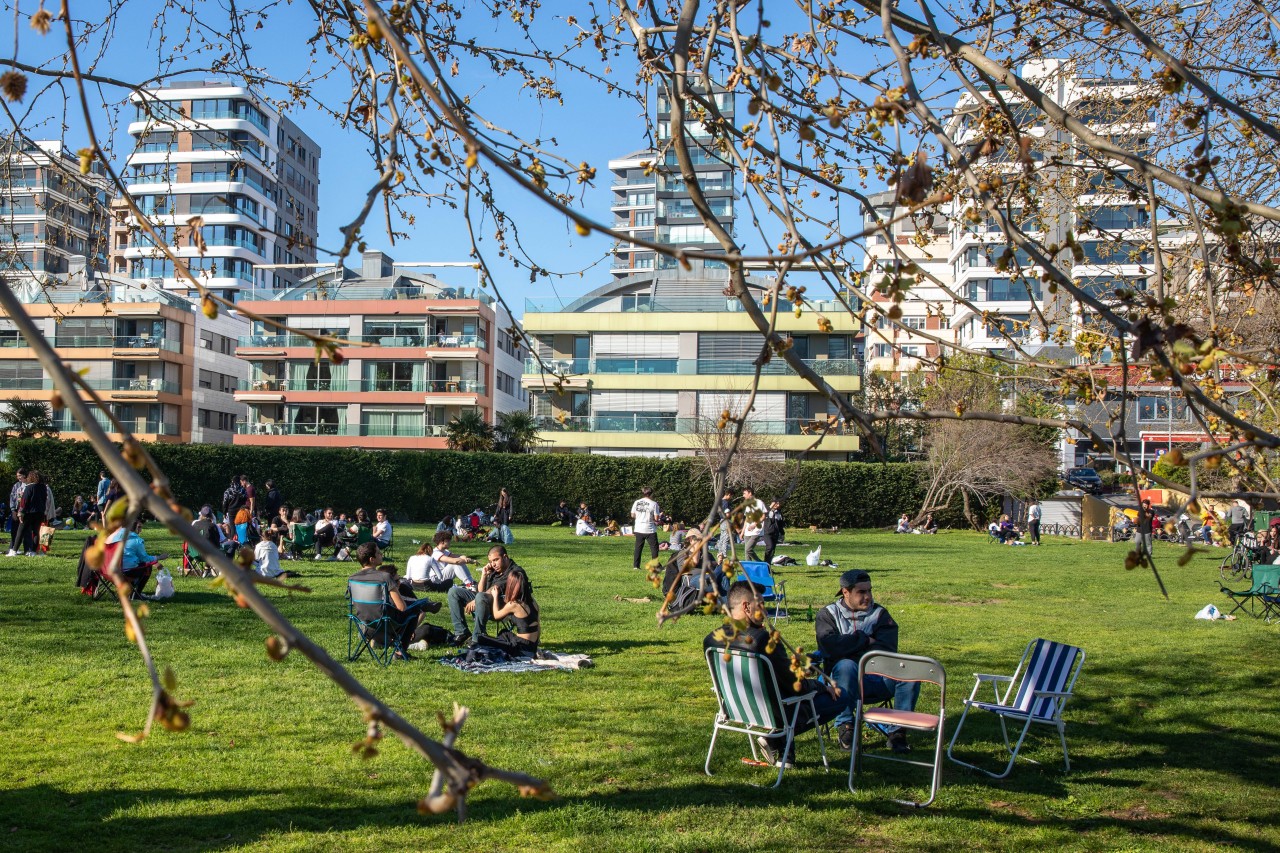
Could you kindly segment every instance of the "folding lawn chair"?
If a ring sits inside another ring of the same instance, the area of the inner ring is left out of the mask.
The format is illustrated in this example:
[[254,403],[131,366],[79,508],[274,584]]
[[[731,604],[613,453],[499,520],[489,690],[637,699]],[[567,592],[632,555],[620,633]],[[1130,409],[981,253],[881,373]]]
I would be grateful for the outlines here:
[[[1219,581],[1220,591],[1228,597],[1235,605],[1229,615],[1242,610],[1255,617],[1270,618],[1275,615],[1275,603],[1267,599],[1275,599],[1280,592],[1280,566],[1261,564],[1252,566],[1252,585],[1248,590],[1231,591]],[[1257,609],[1261,604],[1261,612]]]
[[[998,779],[1008,777],[1032,723],[1051,725],[1057,729],[1063,750],[1065,771],[1070,769],[1062,712],[1071,696],[1086,654],[1080,648],[1038,638],[1029,643],[1013,675],[1009,676],[975,673],[975,684],[969,698],[964,701],[964,711],[947,750],[947,756],[951,761]],[[1005,748],[1012,755],[1003,772],[996,774],[955,758],[952,751],[971,709],[987,710],[998,715]],[[1005,719],[1023,722],[1023,727],[1015,745],[1010,745]],[[992,683],[995,702],[982,702],[975,700],[982,683]],[[1007,685],[1002,696],[998,685],[1002,682]]]
[[190,544],[184,540],[182,546],[181,574],[185,576],[189,575],[202,578],[213,577],[215,572],[202,555],[194,549],[190,548]]
[[366,650],[375,661],[384,666],[388,665],[399,648],[399,635],[387,611],[388,601],[387,584],[380,582],[348,580],[348,661],[356,661]]
[[917,731],[934,732],[935,740],[932,762],[914,760],[891,755],[863,754],[862,757],[917,765],[931,768],[931,781],[929,797],[923,802],[904,800],[893,800],[904,805],[926,807],[933,802],[940,784],[942,748],[945,719],[945,671],[940,663],[930,658],[887,652],[868,652],[859,662],[859,696],[867,695],[865,676],[874,675],[893,680],[935,684],[939,689],[939,704],[937,714],[892,709],[891,707],[865,707],[861,699],[857,702],[848,784],[851,791],[855,792],[854,775],[858,770],[862,725],[891,726]]
[[[803,706],[807,705],[812,719],[817,719],[813,692],[782,699],[773,668],[762,655],[739,649],[708,648],[705,654],[711,674],[718,707],[704,769],[708,776],[712,775],[710,764],[718,733],[722,730],[747,734],[754,759],[759,760],[756,738],[783,735],[786,741],[779,753],[783,758],[790,755],[796,727]],[[829,769],[821,727],[815,727],[824,767]],[[780,786],[786,763],[784,759],[778,763],[778,775],[772,787]]]
[[295,559],[301,559],[304,553],[316,550],[315,525],[309,525],[297,524],[294,528],[293,537],[289,542],[289,551]]
[[745,561],[741,561],[742,571],[735,579],[737,581],[748,580],[756,587],[766,608],[772,605],[773,611],[770,615],[771,619],[789,618],[785,588],[785,581],[776,581],[769,564],[762,561]]

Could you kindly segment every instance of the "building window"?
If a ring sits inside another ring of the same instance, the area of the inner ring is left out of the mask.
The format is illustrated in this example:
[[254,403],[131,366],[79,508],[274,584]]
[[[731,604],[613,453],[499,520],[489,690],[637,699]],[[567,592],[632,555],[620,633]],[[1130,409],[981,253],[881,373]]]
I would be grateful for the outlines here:
[[1161,396],[1138,396],[1138,413],[1137,417],[1140,422],[1157,422],[1180,421],[1185,420],[1187,416],[1187,405],[1186,400]]

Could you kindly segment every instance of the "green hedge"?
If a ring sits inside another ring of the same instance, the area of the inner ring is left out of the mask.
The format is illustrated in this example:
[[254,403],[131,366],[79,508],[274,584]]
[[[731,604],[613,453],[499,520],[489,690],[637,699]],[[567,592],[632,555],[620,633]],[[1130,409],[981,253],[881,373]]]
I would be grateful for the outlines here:
[[[217,506],[232,474],[248,473],[257,487],[273,478],[288,503],[311,509],[332,504],[339,511],[385,507],[399,520],[434,521],[448,514],[492,507],[502,485],[512,493],[517,523],[544,523],[552,520],[557,502],[586,500],[598,514],[609,513],[624,520],[642,485],[650,485],[663,508],[679,520],[698,520],[706,514],[710,490],[708,478],[691,459],[624,458],[581,454],[511,454],[254,447],[249,446],[152,444],[148,448],[169,476],[177,499],[196,510],[205,502]],[[891,526],[902,512],[913,512],[921,505],[920,470],[916,464],[803,462],[797,485],[784,510],[789,525],[854,528]],[[47,474],[61,504],[68,505],[75,494],[93,492],[102,464],[88,442],[50,439],[10,441],[9,465],[34,467]],[[957,512],[939,520],[945,525],[964,525]]]

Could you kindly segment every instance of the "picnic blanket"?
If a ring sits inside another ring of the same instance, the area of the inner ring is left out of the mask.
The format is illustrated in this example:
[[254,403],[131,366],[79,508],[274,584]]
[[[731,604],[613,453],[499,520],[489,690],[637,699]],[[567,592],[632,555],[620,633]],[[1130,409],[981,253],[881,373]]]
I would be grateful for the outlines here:
[[572,671],[593,666],[593,662],[589,655],[581,654],[568,654],[539,650],[536,656],[509,657],[500,653],[493,655],[478,655],[466,653],[441,658],[439,662],[463,672],[474,673],[505,672],[517,673],[556,670]]

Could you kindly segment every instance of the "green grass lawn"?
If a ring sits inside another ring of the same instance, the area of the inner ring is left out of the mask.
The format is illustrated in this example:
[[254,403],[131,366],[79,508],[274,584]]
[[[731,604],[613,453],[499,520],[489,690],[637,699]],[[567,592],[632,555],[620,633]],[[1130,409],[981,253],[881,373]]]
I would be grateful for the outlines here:
[[[121,743],[114,733],[139,729],[148,701],[147,679],[112,601],[91,602],[73,587],[75,536],[61,533],[54,558],[0,560],[0,716],[5,742],[0,758],[0,845],[6,850],[505,850],[1080,849],[1280,848],[1280,738],[1278,629],[1247,618],[1235,623],[1193,621],[1205,602],[1224,603],[1215,581],[1220,550],[1177,568],[1175,546],[1156,544],[1172,602],[1161,599],[1149,571],[1123,571],[1124,546],[1050,539],[1040,549],[993,546],[977,535],[792,534],[823,549],[841,568],[784,568],[795,617],[781,627],[790,642],[813,648],[813,623],[807,612],[833,599],[838,573],[853,566],[871,570],[876,596],[902,625],[902,650],[938,658],[952,679],[946,703],[954,724],[975,672],[1010,672],[1028,640],[1041,636],[1082,645],[1089,655],[1067,718],[1073,770],[1063,773],[1053,731],[1045,728],[1025,753],[1044,764],[1020,763],[1008,781],[994,782],[947,763],[937,802],[923,811],[885,801],[918,789],[928,771],[871,762],[856,796],[844,786],[848,755],[832,748],[833,770],[823,773],[812,733],[799,742],[800,764],[775,792],[750,786],[769,774],[739,762],[749,753],[743,736],[723,735],[711,779],[701,772],[715,707],[700,641],[718,620],[698,615],[658,629],[655,605],[617,600],[655,593],[630,566],[630,539],[577,539],[561,528],[517,528],[512,554],[530,573],[540,602],[545,646],[594,656],[596,668],[575,673],[466,675],[437,664],[438,650],[383,670],[365,658],[352,668],[380,697],[435,736],[435,714],[459,701],[474,711],[459,745],[491,763],[546,777],[560,795],[551,803],[520,799],[510,787],[488,782],[472,793],[468,823],[417,815],[413,803],[428,787],[432,768],[392,739],[368,762],[351,754],[365,727],[350,702],[298,655],[273,664],[263,651],[267,628],[204,581],[177,577],[175,599],[152,605],[147,629],[156,658],[179,676],[178,696],[196,700],[188,733],[157,732],[140,746]],[[301,563],[311,596],[269,591],[285,614],[338,657],[346,651],[345,564]],[[994,762],[996,726],[982,720],[970,753]],[[398,527],[400,561],[426,528]],[[172,537],[148,530],[150,550],[178,551]],[[803,561],[805,548],[783,549]]]

